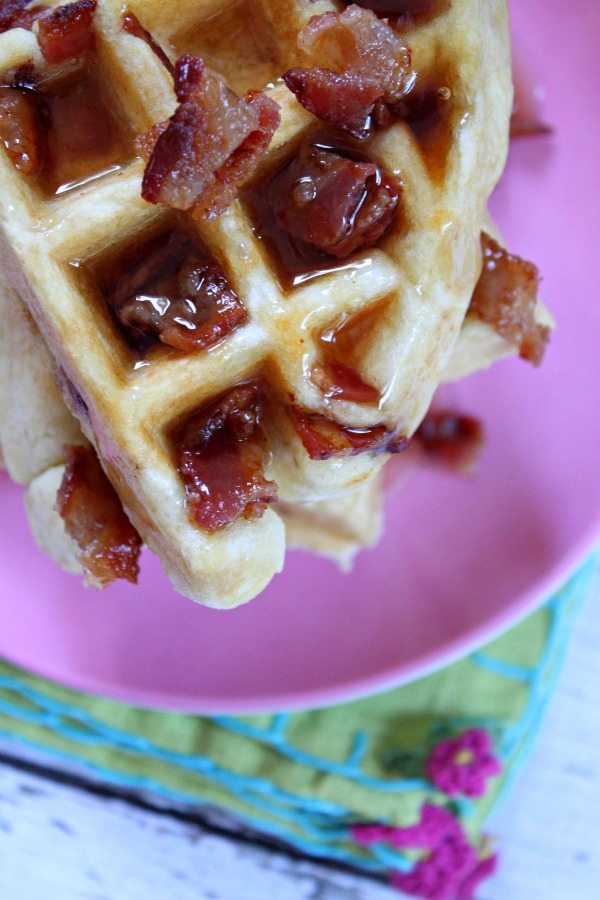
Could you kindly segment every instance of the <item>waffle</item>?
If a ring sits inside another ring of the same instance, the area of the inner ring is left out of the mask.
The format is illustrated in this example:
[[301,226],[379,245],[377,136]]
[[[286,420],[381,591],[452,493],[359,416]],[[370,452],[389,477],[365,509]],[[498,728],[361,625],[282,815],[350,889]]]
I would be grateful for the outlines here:
[[[305,504],[279,503],[274,507],[285,525],[287,547],[311,551],[336,563],[343,572],[350,572],[357,552],[372,546],[379,540],[382,527],[382,492],[381,477],[378,473],[373,480],[366,482],[342,497]],[[56,510],[56,498],[64,477],[65,465],[60,463],[37,476],[29,483],[25,493],[25,507],[32,535],[40,549],[66,572],[85,576],[87,584],[97,586],[81,564],[77,542],[67,533],[62,519]]]
[[63,445],[85,443],[78,421],[67,410],[55,378],[53,361],[31,317],[20,299],[0,272],[0,383],[2,387],[0,394],[0,443],[5,466],[14,482],[26,485],[49,469],[64,462]]
[[[258,381],[264,394],[265,478],[275,482],[283,504],[326,502],[374,479],[386,459],[381,447],[311,459],[289,407],[313,422],[333,422],[340,433],[383,434],[390,445],[413,435],[447,369],[481,266],[480,225],[487,198],[504,166],[511,101],[509,52],[504,2],[451,1],[425,20],[401,22],[417,76],[429,91],[451,84],[451,101],[433,130],[399,118],[377,132],[368,144],[368,156],[402,181],[401,211],[378,244],[290,283],[270,242],[259,231],[263,190],[305,141],[332,139],[276,76],[306,62],[296,36],[312,16],[339,8],[328,2],[247,2],[129,3],[128,9],[172,59],[184,52],[200,54],[239,91],[263,87],[281,108],[281,122],[253,180],[222,215],[208,223],[150,205],[139,196],[145,163],[136,156],[132,138],[171,116],[175,103],[171,76],[150,44],[123,29],[123,3],[98,0],[94,21],[96,45],[83,76],[91,90],[102,90],[102,103],[117,134],[99,154],[91,147],[94,164],[60,162],[50,181],[33,183],[2,154],[2,256],[8,279],[24,299],[54,359],[66,400],[95,449],[131,520],[181,592],[212,606],[232,607],[256,595],[282,565],[285,542],[284,522],[272,508],[209,533],[190,522],[173,444],[181,425],[243,383]],[[103,276],[129,249],[180,229],[193,236],[220,267],[247,311],[248,320],[208,352],[182,354],[161,346],[137,359],[103,303]],[[311,376],[323,355],[323,335],[350,321],[360,321],[360,340],[350,363],[376,392],[378,400],[360,403],[329,397]],[[0,35],[0,69],[8,74],[28,64],[51,85],[80,76],[43,59],[34,32],[18,28]]]
[[[64,522],[56,509],[56,501],[65,472],[65,445],[88,445],[78,422],[66,408],[56,379],[52,360],[39,332],[21,300],[10,287],[0,272],[0,438],[0,462],[14,481],[25,486],[25,506],[32,534],[39,547],[66,572],[85,575],[76,541],[67,533]],[[376,475],[343,497],[303,504],[280,502],[274,507],[286,526],[286,546],[310,550],[333,560],[344,570],[350,570],[355,554],[362,548],[372,546],[380,537],[382,518],[382,488],[380,475]],[[88,583],[95,583],[87,576]]]
[[[56,381],[52,360],[39,332],[21,301],[0,273],[0,414],[0,461],[6,455],[5,466],[13,480],[25,486],[25,506],[32,534],[40,548],[64,570],[74,574],[83,574],[76,542],[67,533],[62,519],[56,510],[56,500],[64,475],[64,445],[87,444],[77,420],[68,412]],[[308,504],[278,503],[275,508],[285,525],[287,546],[309,550],[332,559],[344,570],[348,571],[358,550],[375,544],[381,532],[382,506],[381,477],[377,475],[343,497]]]
[[[75,418],[66,409],[56,382],[52,360],[38,331],[22,302],[0,273],[0,384],[2,388],[0,407],[0,461],[4,442],[9,472],[13,480],[26,485],[25,506],[32,533],[39,547],[65,571],[82,575],[78,546],[65,529],[65,524],[56,509],[56,499],[65,474],[64,445],[86,443]],[[287,546],[308,550],[332,559],[345,571],[350,571],[356,552],[377,543],[382,527],[382,484],[381,473],[344,495],[328,500],[300,503],[278,502],[274,508],[285,524]],[[498,335],[489,324],[467,315],[442,380],[448,382],[488,366],[498,359],[517,353],[516,347]],[[396,484],[421,462],[418,452],[406,453],[395,460],[391,480]],[[541,325],[552,326],[553,322],[547,310],[537,301],[536,318]],[[489,215],[482,225],[486,232],[502,240]]]
[[[275,508],[285,526],[287,547],[311,551],[336,563],[343,572],[350,572],[357,552],[372,546],[379,540],[382,527],[382,492],[381,477],[378,473],[373,480],[365,482],[343,497],[303,504],[279,502]],[[65,529],[63,520],[56,511],[56,498],[64,476],[64,464],[50,468],[32,480],[25,491],[25,507],[32,535],[40,549],[66,572],[85,576],[87,585],[98,586],[81,565],[78,545]]]

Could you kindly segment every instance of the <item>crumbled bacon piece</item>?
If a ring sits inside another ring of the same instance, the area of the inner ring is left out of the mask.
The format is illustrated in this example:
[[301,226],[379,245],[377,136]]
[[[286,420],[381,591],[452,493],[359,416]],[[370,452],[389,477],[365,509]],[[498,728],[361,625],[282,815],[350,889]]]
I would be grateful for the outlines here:
[[33,62],[29,62],[20,66],[14,70],[12,80],[9,87],[19,90],[37,93],[39,89],[39,79],[36,74]]
[[210,219],[222,213],[235,199],[239,187],[250,177],[268,146],[279,121],[279,106],[263,93],[251,91],[239,99],[220,78],[207,70],[202,60],[186,54],[176,62],[174,75],[175,89],[179,104],[176,111],[164,128],[161,124],[152,131],[157,138],[154,146],[146,136],[138,145],[146,157],[150,154],[142,185],[142,195],[146,201],[184,210],[192,210],[195,217]]
[[79,550],[79,559],[90,582],[102,588],[117,579],[125,579],[135,584],[139,571],[138,559],[141,548],[141,538],[126,516],[118,496],[103,471],[96,455],[91,449],[81,446],[67,445],[64,449],[66,460],[65,472],[58,492],[56,509],[64,521],[67,532],[77,543]]
[[189,352],[212,347],[247,320],[246,309],[217,265],[201,252],[189,236],[173,230],[165,242],[162,238],[145,246],[143,257],[130,263],[127,270],[117,282],[108,302],[136,345],[145,346],[157,336],[162,342],[183,351]]
[[[358,138],[370,135],[377,108],[397,102],[412,86],[415,77],[410,65],[410,52],[398,34],[370,10],[364,10],[354,4],[341,13],[328,12],[312,18],[299,34],[298,45],[317,65],[312,68],[293,68],[284,73],[283,80],[302,105],[319,118],[334,125]],[[326,62],[327,68],[318,64]]]
[[13,28],[23,28],[30,30],[37,19],[47,11],[48,6],[36,6],[32,9],[27,9],[32,0],[0,0],[0,34]]
[[137,153],[147,162],[149,161],[159,138],[169,127],[169,121],[157,123],[147,132],[136,136],[134,143]]
[[174,67],[169,58],[154,38],[151,33],[144,28],[134,14],[127,12],[123,17],[123,30],[132,35],[144,41],[155,54],[160,61],[171,74],[174,74]]
[[316,364],[313,368],[311,374],[311,379],[322,392],[327,399],[338,399],[358,403],[376,403],[379,399],[380,395],[378,390],[365,382],[354,370],[340,363],[334,361]]
[[120,321],[127,327],[145,333],[149,331],[158,335],[161,341],[177,349],[188,352],[212,347],[248,319],[247,314],[241,302],[216,265],[198,260],[190,260],[183,265],[179,274],[180,296],[173,300],[165,296],[153,297],[146,293],[132,297],[120,307],[117,314]]
[[480,422],[473,417],[446,410],[429,411],[414,435],[414,440],[430,460],[465,474],[472,471],[483,442],[483,430]]
[[335,456],[354,456],[366,451],[395,453],[402,452],[408,445],[407,438],[389,429],[384,424],[363,428],[359,427],[355,428],[344,426],[335,421],[317,413],[307,412],[291,406],[287,412],[310,458],[314,460],[325,460]]
[[268,189],[269,200],[277,225],[297,241],[317,248],[324,253],[337,258],[346,257],[360,248],[372,246],[387,231],[394,217],[399,199],[399,185],[372,160],[354,160],[334,148],[305,142],[289,164],[271,180]]
[[42,107],[32,85],[26,84],[18,72],[12,84],[0,86],[0,140],[3,144],[11,161],[17,170],[28,176],[37,174],[43,166],[46,147],[42,125]]
[[40,20],[38,28],[38,42],[44,58],[51,63],[59,63],[73,58],[77,58],[94,49],[95,43],[95,33],[93,29],[93,20],[96,8],[96,0],[78,0],[72,3],[55,8],[52,12]]
[[216,404],[194,416],[176,440],[178,470],[182,477],[186,493],[189,517],[195,523],[210,532],[226,527],[240,518],[253,519],[261,516],[269,504],[277,499],[276,483],[265,479],[263,471],[264,439],[261,425],[262,405],[260,388],[256,383],[250,382],[238,385]]
[[541,363],[550,332],[549,328],[536,322],[535,315],[539,277],[538,269],[535,265],[509,253],[487,234],[482,231],[481,240],[483,255],[483,268],[475,289],[468,312],[472,315],[493,326],[500,336],[518,347],[520,356],[536,365]]

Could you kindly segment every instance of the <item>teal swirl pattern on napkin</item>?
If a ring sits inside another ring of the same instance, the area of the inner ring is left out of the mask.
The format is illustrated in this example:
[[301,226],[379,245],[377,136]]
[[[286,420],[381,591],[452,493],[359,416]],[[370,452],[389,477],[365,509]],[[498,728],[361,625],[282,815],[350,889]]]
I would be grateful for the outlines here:
[[399,888],[416,896],[444,898],[471,897],[479,880],[492,870],[495,859],[481,833],[487,816],[511,782],[536,733],[563,658],[574,613],[587,588],[593,568],[592,559],[538,610],[498,639],[443,670],[393,690],[325,709],[244,717],[220,716],[205,717],[143,709],[67,689],[0,662],[0,736],[16,746],[43,753],[50,764],[69,767],[121,789],[143,792],[200,812],[203,807],[224,810],[242,824],[312,855],[337,860],[377,874],[389,873]]

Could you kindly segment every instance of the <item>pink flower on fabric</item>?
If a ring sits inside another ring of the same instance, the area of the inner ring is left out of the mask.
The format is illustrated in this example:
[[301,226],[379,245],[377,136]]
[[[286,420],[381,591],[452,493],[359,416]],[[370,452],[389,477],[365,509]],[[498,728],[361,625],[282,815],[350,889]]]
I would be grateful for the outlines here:
[[385,842],[398,849],[435,849],[443,838],[449,835],[459,836],[463,834],[462,826],[449,810],[442,806],[428,803],[424,803],[421,809],[420,821],[412,826],[399,827],[380,825],[356,825],[351,829],[354,840],[359,844],[368,845],[378,842]]
[[355,826],[352,830],[353,838],[365,846],[382,840],[397,848],[429,851],[408,872],[393,871],[391,878],[392,884],[404,893],[428,900],[473,900],[475,892],[480,882],[495,870],[497,857],[492,855],[482,859],[468,840],[460,821],[446,808],[425,802],[421,810],[420,822],[408,827],[395,827],[379,825]]
[[418,861],[410,872],[393,871],[391,878],[392,885],[407,894],[428,900],[474,900],[476,891],[481,881],[493,873],[497,863],[497,855],[480,859],[476,851],[465,839],[449,835],[426,857]]
[[472,798],[483,795],[487,788],[487,780],[501,772],[501,764],[492,752],[492,741],[488,732],[480,728],[474,728],[466,731],[456,739],[445,740],[436,745],[426,760],[425,767],[428,778],[437,788],[452,797],[462,794]]

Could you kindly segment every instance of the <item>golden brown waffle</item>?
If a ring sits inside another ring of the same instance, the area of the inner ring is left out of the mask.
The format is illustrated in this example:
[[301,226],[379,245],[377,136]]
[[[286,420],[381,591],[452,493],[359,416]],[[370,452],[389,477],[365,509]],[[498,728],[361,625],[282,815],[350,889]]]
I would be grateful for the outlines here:
[[[277,503],[275,509],[285,524],[287,548],[303,549],[331,559],[345,572],[350,571],[357,552],[375,544],[380,537],[382,526],[382,494],[381,475],[373,478],[342,497],[310,503]],[[25,494],[25,507],[32,534],[40,549],[64,570],[74,574],[86,574],[81,564],[77,543],[66,532],[63,520],[56,511],[56,498],[66,469],[62,464],[52,467],[34,478],[27,487]],[[87,575],[87,584],[94,584]]]
[[[64,444],[86,443],[77,421],[67,410],[56,382],[52,361],[41,337],[23,304],[0,273],[0,447],[0,461],[6,453],[6,466],[12,479],[26,486],[25,505],[32,533],[40,548],[67,572],[82,573],[76,542],[66,532],[63,520],[56,511],[56,499],[64,474]],[[330,558],[347,571],[358,549],[374,545],[381,533],[382,479],[376,476],[343,497],[307,504],[279,503],[275,508],[285,524],[287,545],[312,551]]]
[[[65,473],[64,445],[86,444],[78,422],[67,410],[57,384],[51,358],[37,329],[22,302],[0,273],[0,465],[6,454],[6,466],[12,479],[25,486],[25,506],[32,534],[40,548],[66,572],[83,573],[76,541],[65,531],[65,523],[56,510],[57,495]],[[275,508],[285,524],[287,546],[310,550],[330,558],[348,571],[358,550],[374,545],[380,535],[382,522],[382,488],[380,475],[376,476],[342,497],[305,504],[279,502]]]
[[[376,475],[371,481],[367,481],[342,497],[305,504],[278,503],[275,508],[285,525],[287,547],[307,550],[330,559],[346,572],[351,570],[355,556],[361,550],[374,545],[380,537],[382,526],[382,494],[381,475]],[[63,520],[56,511],[56,497],[64,476],[64,465],[57,465],[34,478],[25,491],[25,507],[32,534],[40,549],[64,570],[74,574],[84,574],[77,544],[66,532]],[[86,574],[87,584],[94,584]]]
[[[0,384],[2,388],[0,407],[0,452],[4,440],[10,476],[26,486],[25,505],[32,533],[40,548],[67,572],[82,574],[77,544],[66,532],[64,523],[56,510],[56,498],[65,473],[63,446],[84,441],[77,422],[67,411],[57,386],[51,359],[38,331],[23,304],[0,273]],[[382,529],[382,478],[377,474],[347,494],[328,500],[300,503],[278,502],[274,508],[285,524],[287,546],[305,549],[330,558],[348,572],[357,552],[376,543]],[[444,382],[488,366],[498,358],[516,353],[516,347],[504,340],[487,324],[469,316],[464,323],[444,376]],[[393,482],[409,474],[417,462],[414,454],[408,453],[394,460]],[[540,322],[551,326],[551,317],[539,302],[536,316]],[[487,216],[484,231],[501,240],[493,223]]]
[[0,272],[0,403],[0,444],[5,465],[12,479],[26,486],[36,477],[64,460],[62,445],[85,442],[78,422],[67,410],[56,382],[52,360],[31,317],[19,298]]
[[[386,454],[368,452],[324,460],[310,460],[288,413],[289,404],[355,429],[383,428],[408,438],[416,429],[447,366],[480,269],[479,229],[485,203],[504,165],[512,93],[505,4],[502,0],[457,0],[424,23],[404,23],[403,33],[422,85],[452,86],[448,109],[434,133],[425,135],[401,120],[375,134],[367,154],[402,181],[402,210],[397,222],[375,248],[359,251],[341,265],[290,288],[281,278],[272,251],[256,232],[256,206],[251,185],[223,215],[209,223],[185,222],[219,264],[248,311],[248,321],[210,351],[184,355],[161,348],[142,362],[134,356],[103,305],[97,277],[105,262],[163,228],[173,228],[173,215],[141,200],[142,161],[135,157],[131,137],[170,117],[175,104],[171,76],[148,44],[124,30],[121,0],[98,0],[94,23],[97,46],[85,75],[121,127],[102,158],[89,171],[85,159],[43,184],[30,182],[1,154],[3,258],[9,280],[25,300],[61,372],[68,399],[144,541],[159,555],[178,590],[212,606],[232,607],[253,597],[282,566],[285,538],[282,519],[270,508],[258,519],[239,521],[209,534],[189,522],[183,485],[176,469],[172,441],[173,427],[247,379],[259,378],[266,394],[267,477],[276,480],[282,502],[314,502],[345,493],[377,474]],[[133,2],[127,7],[173,58],[183,52],[200,53],[240,91],[264,86],[281,108],[281,123],[254,183],[259,185],[286,162],[304,138],[320,134],[321,127],[275,76],[303,59],[295,41],[298,31],[314,14],[343,7],[339,3],[271,0],[226,4],[215,2]],[[371,318],[360,343],[359,375],[380,394],[376,404],[328,399],[308,375],[319,358],[323,331],[366,311]],[[67,76],[43,60],[34,33],[17,28],[0,36],[0,70],[8,73],[32,61],[36,72],[58,83]]]

